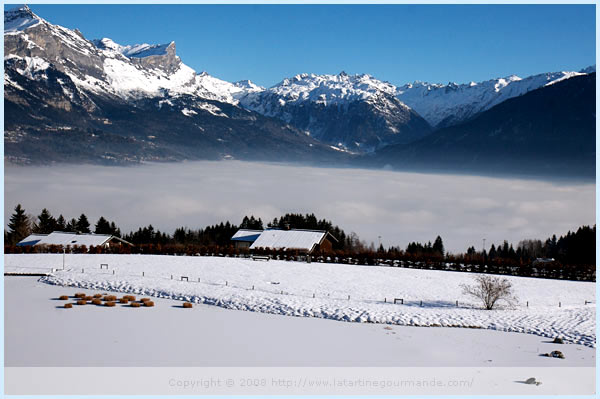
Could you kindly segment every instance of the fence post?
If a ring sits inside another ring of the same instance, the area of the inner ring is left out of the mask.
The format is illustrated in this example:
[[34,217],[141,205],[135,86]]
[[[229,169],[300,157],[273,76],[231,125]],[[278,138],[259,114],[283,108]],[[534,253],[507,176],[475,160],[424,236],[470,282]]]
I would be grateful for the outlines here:
[[526,305],[527,308],[529,303],[529,302],[527,300]]
[[225,285],[228,286],[228,282],[227,280]]
[[84,269],[82,267],[82,273],[84,273]]
[[115,270],[113,268],[113,276],[115,274]]
[[315,293],[313,293],[313,298],[315,298]]
[[420,304],[421,308],[423,304],[422,300],[421,299]]
[[458,307],[459,306],[458,299],[456,302],[456,307]]
[[559,307],[561,307],[561,302],[559,302]]
[[384,303],[387,303],[387,298],[384,298]]
[[252,289],[253,291],[255,288],[253,284]]
[[350,295],[348,295],[348,300],[350,300]]
[[145,272],[143,270],[142,274],[143,278],[145,276]]

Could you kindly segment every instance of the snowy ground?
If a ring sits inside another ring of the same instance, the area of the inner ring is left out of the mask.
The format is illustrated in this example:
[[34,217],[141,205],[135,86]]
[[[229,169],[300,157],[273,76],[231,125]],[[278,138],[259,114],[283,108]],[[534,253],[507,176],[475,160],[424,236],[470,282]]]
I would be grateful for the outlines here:
[[[430,328],[359,323],[348,323],[312,318],[303,318],[228,310],[213,306],[198,305],[191,309],[181,309],[181,302],[168,299],[156,299],[154,308],[134,308],[118,305],[112,308],[89,305],[63,309],[64,301],[56,300],[58,296],[83,291],[90,293],[99,292],[44,284],[35,277],[5,277],[5,367],[12,367],[148,367],[213,367],[217,366],[242,367],[304,367],[308,366],[397,367],[539,367],[543,368],[594,367],[595,349],[580,345],[558,345],[545,338],[534,335],[475,329],[447,328]],[[562,350],[566,359],[556,359],[539,356],[553,350]]]
[[[276,261],[263,262],[237,258],[122,255],[66,255],[66,268],[41,279],[48,283],[75,287],[123,292],[209,304],[227,308],[275,314],[313,317],[348,321],[382,323],[398,325],[428,326],[432,325],[470,327],[528,333],[550,338],[560,336],[568,342],[595,347],[595,283],[510,277],[520,304],[515,309],[483,310],[470,298],[463,296],[460,284],[471,284],[473,275],[467,273],[415,270],[398,268]],[[62,268],[62,254],[33,254],[29,255],[5,255],[5,271],[9,272],[29,269]],[[394,298],[404,298],[404,305],[390,303]],[[109,264],[108,270],[99,268],[101,263]],[[187,276],[189,281],[181,281],[182,276]]]

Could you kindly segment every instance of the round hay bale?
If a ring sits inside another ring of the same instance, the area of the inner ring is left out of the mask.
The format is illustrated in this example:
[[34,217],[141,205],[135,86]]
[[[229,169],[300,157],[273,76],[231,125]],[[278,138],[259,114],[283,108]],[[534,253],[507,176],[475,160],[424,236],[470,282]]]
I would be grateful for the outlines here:
[[95,294],[94,293],[93,298],[98,299],[98,298],[102,298],[102,294]]
[[128,295],[123,297],[126,298],[130,301],[135,301],[136,299],[136,297],[132,295]]
[[106,301],[109,302],[113,302],[117,300],[117,297],[113,295],[108,295],[103,298],[105,302]]
[[59,298],[59,300],[67,300],[70,298],[66,295],[61,295]]
[[183,308],[192,308],[193,304],[192,306],[192,303],[186,302],[183,304]]
[[122,297],[124,298],[120,298],[119,301],[119,303],[126,304],[129,302],[128,298]]
[[66,303],[64,306],[64,308],[71,308],[74,306],[70,303]]
[[150,298],[141,298],[140,301],[143,302],[150,301]]
[[141,306],[141,304],[137,302],[131,302],[130,306],[133,307],[137,308]]
[[560,337],[556,337],[553,341],[553,343],[558,344],[564,344],[564,340]]
[[88,302],[82,299],[81,299],[76,302],[78,306],[79,305],[86,305],[87,303]]
[[84,298],[86,296],[85,293],[75,293],[74,296],[74,298]]
[[105,302],[105,306],[109,307],[113,307],[115,306],[115,302],[109,301],[107,302]]
[[148,307],[152,307],[154,306],[154,302],[153,302],[149,300],[147,301],[145,301],[143,302],[144,306]]
[[87,301],[90,301],[94,298],[91,296],[86,296],[81,299],[83,299]]
[[94,299],[90,302],[95,305],[102,305],[102,303],[101,299],[97,298]]

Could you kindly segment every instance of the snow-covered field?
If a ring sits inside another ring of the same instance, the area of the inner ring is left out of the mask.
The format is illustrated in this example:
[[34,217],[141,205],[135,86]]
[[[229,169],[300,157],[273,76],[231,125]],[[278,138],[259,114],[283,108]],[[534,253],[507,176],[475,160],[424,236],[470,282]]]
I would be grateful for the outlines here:
[[[190,309],[182,309],[181,302],[169,299],[154,299],[155,307],[134,309],[125,305],[108,308],[101,306],[76,306],[68,311],[57,297],[81,291],[91,295],[100,291],[49,285],[38,281],[39,277],[5,277],[5,366],[10,367],[313,367],[536,367],[544,368],[591,367],[595,364],[595,349],[579,345],[558,345],[545,338],[532,335],[479,329],[427,328],[361,323],[342,323],[334,320],[290,317],[262,313],[235,311],[207,305],[197,305]],[[554,359],[538,355],[560,349],[565,355],[566,359]]]
[[[398,268],[276,261],[264,262],[238,258],[123,255],[70,255],[66,256],[66,268],[41,279],[47,283],[76,287],[124,292],[216,305],[226,308],[286,315],[325,318],[345,321],[383,323],[400,325],[474,327],[497,330],[529,333],[552,338],[559,336],[569,342],[595,347],[595,283],[513,277],[508,277],[513,284],[519,303],[514,309],[482,310],[477,302],[462,294],[461,284],[472,284],[473,275],[469,273],[415,270]],[[63,254],[32,254],[28,255],[5,255],[5,272],[62,268]],[[392,304],[394,298],[403,298],[404,304]],[[109,264],[108,269],[99,269],[102,263]],[[188,281],[181,281],[182,276],[188,277]]]

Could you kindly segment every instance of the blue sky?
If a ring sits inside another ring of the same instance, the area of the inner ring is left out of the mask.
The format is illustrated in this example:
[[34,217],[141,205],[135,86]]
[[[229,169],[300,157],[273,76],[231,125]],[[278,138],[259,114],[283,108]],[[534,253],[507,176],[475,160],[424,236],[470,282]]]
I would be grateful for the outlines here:
[[121,44],[176,42],[178,54],[185,63],[199,72],[204,70],[217,77],[230,81],[248,79],[265,86],[276,84],[284,78],[303,72],[322,73],[366,73],[398,85],[417,80],[441,83],[479,81],[512,74],[523,76],[549,71],[576,70],[595,64],[595,5],[30,5],[33,11],[53,23],[80,30],[88,39],[108,37]]

